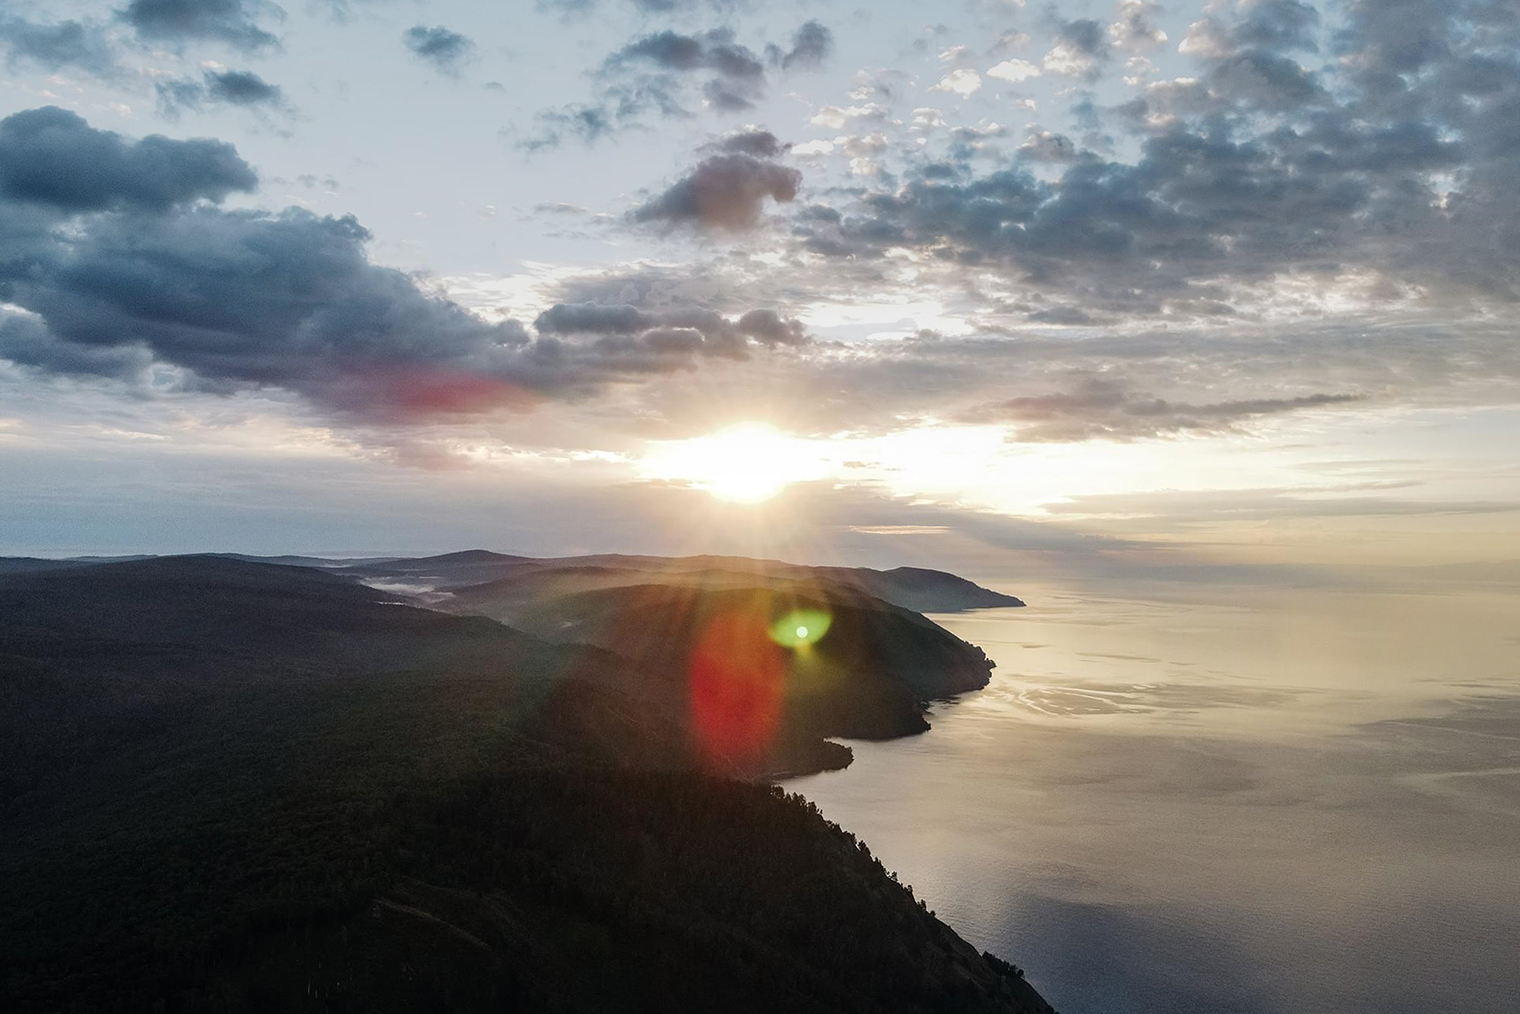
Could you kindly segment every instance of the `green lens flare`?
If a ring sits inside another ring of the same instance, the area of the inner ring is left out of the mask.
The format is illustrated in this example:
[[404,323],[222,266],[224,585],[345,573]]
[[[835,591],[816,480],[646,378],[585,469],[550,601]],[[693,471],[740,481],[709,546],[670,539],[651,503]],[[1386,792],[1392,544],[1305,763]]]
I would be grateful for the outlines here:
[[774,642],[784,647],[798,649],[817,643],[827,632],[831,623],[830,614],[819,610],[797,609],[786,613],[772,623],[768,634]]

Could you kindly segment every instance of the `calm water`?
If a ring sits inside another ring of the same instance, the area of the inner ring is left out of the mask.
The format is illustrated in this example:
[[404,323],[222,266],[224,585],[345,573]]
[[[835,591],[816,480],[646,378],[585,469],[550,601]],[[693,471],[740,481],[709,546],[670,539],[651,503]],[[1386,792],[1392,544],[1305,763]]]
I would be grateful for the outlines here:
[[934,617],[1001,663],[986,691],[935,706],[930,733],[887,743],[853,743],[857,760],[848,770],[789,782],[854,833],[967,939],[1015,961],[1063,1014],[1152,1012],[1386,1014],[1440,1011],[1509,1014],[1520,1011],[1520,599],[1499,596],[1347,595],[1295,592],[1215,594],[1211,603],[1117,598],[1025,586],[1030,608]]

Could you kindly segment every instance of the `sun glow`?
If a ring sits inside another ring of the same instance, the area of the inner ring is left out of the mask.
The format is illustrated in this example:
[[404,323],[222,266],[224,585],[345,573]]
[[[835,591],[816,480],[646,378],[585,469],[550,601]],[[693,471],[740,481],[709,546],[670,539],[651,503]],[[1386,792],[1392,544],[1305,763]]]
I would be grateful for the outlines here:
[[790,484],[823,478],[829,469],[815,442],[788,436],[765,424],[744,423],[693,439],[665,442],[652,446],[641,465],[646,478],[686,482],[707,490],[720,499],[753,504],[768,499]]

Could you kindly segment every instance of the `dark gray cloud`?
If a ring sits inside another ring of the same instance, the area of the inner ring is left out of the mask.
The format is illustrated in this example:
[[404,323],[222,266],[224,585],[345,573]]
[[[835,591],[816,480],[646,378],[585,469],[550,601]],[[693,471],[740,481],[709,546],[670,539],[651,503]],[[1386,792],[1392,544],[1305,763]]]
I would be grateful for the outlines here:
[[524,150],[533,151],[557,147],[568,134],[590,145],[617,131],[621,122],[616,111],[599,105],[571,105],[537,114],[544,130],[518,143]]
[[654,327],[658,320],[631,304],[578,303],[574,304],[557,304],[540,314],[534,323],[538,331],[545,334],[607,333],[614,334],[631,334]]
[[1052,7],[1047,16],[1051,22],[1056,44],[1044,59],[1043,65],[1047,70],[1091,81],[1098,79],[1111,57],[1108,28],[1101,22],[1091,19],[1062,20],[1057,10]]
[[766,197],[782,204],[794,200],[801,184],[801,173],[796,169],[746,154],[736,152],[709,157],[702,161],[685,177],[634,211],[633,221],[664,226],[691,226],[706,230],[743,231],[755,228],[759,223]]
[[1257,0],[1249,5],[1239,5],[1227,15],[1222,10],[1208,9],[1192,26],[1182,45],[1185,52],[1204,53],[1225,53],[1243,50],[1261,50],[1273,52],[1318,52],[1317,34],[1322,19],[1316,8],[1299,0]]
[[764,66],[748,48],[734,42],[732,30],[719,29],[698,35],[686,35],[667,30],[636,39],[608,58],[608,63],[617,66],[645,62],[663,69],[678,71],[709,70],[726,77],[756,79],[764,76]]
[[806,339],[805,327],[798,320],[782,318],[776,311],[768,309],[756,309],[745,313],[737,323],[738,329],[743,333],[764,343],[794,345],[803,343]]
[[726,29],[719,29],[696,35],[686,35],[667,30],[638,38],[607,58],[603,73],[615,73],[628,68],[648,67],[675,74],[705,72],[713,75],[703,84],[703,94],[714,107],[724,111],[738,111],[750,108],[763,93],[765,81],[765,67],[755,53],[734,41],[733,33]]
[[[943,262],[994,272],[1047,299],[1038,319],[1169,314],[1191,316],[1248,310],[1288,275],[1311,288],[1358,275],[1369,298],[1500,305],[1520,300],[1520,258],[1502,252],[1520,245],[1520,58],[1520,24],[1511,7],[1483,0],[1441,5],[1358,2],[1349,5],[1350,28],[1335,37],[1337,62],[1311,70],[1294,56],[1317,47],[1318,15],[1302,3],[1273,1],[1215,8],[1182,47],[1202,64],[1200,75],[1147,86],[1136,100],[1114,109],[1085,106],[1092,134],[1117,126],[1132,133],[1139,155],[1125,162],[1052,134],[1038,134],[1016,159],[988,172],[961,151],[957,167],[913,163],[896,179],[794,217],[795,230],[806,251],[859,262],[894,248],[917,250]],[[1102,52],[1099,33],[1067,22],[1062,37],[1073,52]],[[1067,167],[1055,177],[1032,163]]]
[[118,70],[114,49],[101,24],[93,21],[69,20],[51,24],[43,24],[16,17],[0,18],[0,43],[5,44],[7,65],[30,64],[51,71],[74,68],[102,77],[112,77]]
[[33,315],[0,331],[0,355],[44,372],[89,373],[128,380],[149,361],[183,368],[188,386],[222,393],[252,386],[274,386],[297,392],[327,411],[374,420],[404,420],[484,411],[531,400],[533,392],[575,383],[562,349],[535,347],[520,325],[488,321],[421,290],[411,277],[370,263],[364,249],[369,234],[352,218],[323,218],[295,208],[276,214],[202,207],[164,214],[107,214],[76,223],[71,236],[36,245],[30,270],[4,278],[8,301]]
[[174,79],[156,84],[161,110],[172,115],[183,109],[199,109],[208,104],[225,104],[248,108],[277,109],[286,106],[282,88],[268,82],[252,71],[207,71],[199,82],[188,78]]
[[1038,130],[1030,133],[1018,149],[1018,155],[1027,162],[1071,163],[1078,160],[1080,153],[1078,146],[1072,139],[1062,134],[1049,131]]
[[456,72],[459,64],[474,48],[474,43],[467,37],[442,26],[427,26],[418,24],[403,32],[402,40],[405,47],[417,57],[433,65],[436,69],[448,73]]
[[179,44],[189,41],[216,41],[244,51],[250,51],[277,47],[279,43],[276,37],[259,26],[258,18],[284,19],[283,9],[268,0],[132,0],[119,13],[120,17],[133,27],[138,37],[146,41]]
[[570,105],[541,112],[536,116],[543,129],[518,143],[528,152],[558,147],[568,135],[590,145],[620,132],[652,114],[667,118],[684,118],[692,115],[683,103],[681,83],[669,74],[639,75],[639,76],[605,85],[596,102]]
[[199,199],[218,201],[234,191],[250,191],[258,184],[256,174],[228,143],[205,139],[177,141],[155,134],[133,142],[115,133],[92,129],[80,115],[55,107],[44,107],[14,114],[0,121],[0,199],[49,206],[69,213],[128,208],[160,211]]
[[610,6],[630,6],[644,14],[671,14],[706,6],[716,11],[729,13],[738,8],[749,6],[751,0],[537,0],[540,7],[557,9],[573,15],[587,14],[605,2]]
[[765,346],[805,344],[809,337],[800,321],[784,317],[772,309],[756,309],[745,312],[735,320],[705,307],[691,305],[641,308],[632,304],[594,303],[559,303],[540,314],[534,323],[539,335],[558,336],[596,335],[601,348],[632,352],[637,351],[691,353],[742,360],[748,358],[750,341]]
[[252,105],[278,103],[283,95],[280,88],[267,82],[253,72],[247,71],[210,72],[205,80],[208,93],[214,98],[236,105]]
[[1078,52],[1093,56],[1102,56],[1106,54],[1108,42],[1105,26],[1096,20],[1086,19],[1078,19],[1062,23],[1058,26],[1056,34],[1058,39]]
[[790,48],[785,50],[773,45],[768,47],[768,53],[773,61],[784,69],[813,70],[821,68],[832,54],[834,47],[834,39],[832,31],[815,19],[804,23],[793,34]]
[[723,152],[739,153],[765,159],[772,159],[782,156],[791,146],[787,144],[783,144],[772,132],[765,130],[750,130],[727,135],[711,146]]
[[0,357],[36,371],[138,382],[151,364],[179,368],[183,387],[220,394],[264,386],[294,392],[326,413],[357,421],[391,423],[436,420],[529,406],[542,398],[578,396],[613,382],[689,369],[704,359],[744,360],[758,347],[800,344],[806,337],[800,324],[768,309],[731,318],[700,306],[555,306],[539,317],[536,338],[514,320],[488,320],[422,288],[412,276],[371,262],[366,247],[371,235],[352,217],[322,217],[294,207],[277,213],[223,209],[207,202],[255,185],[254,175],[229,144],[150,137],[136,142],[91,127],[74,113],[48,108],[13,115],[0,123],[0,299],[10,306],[0,317]]
[[[752,109],[765,94],[767,83],[766,63],[753,50],[737,41],[731,28],[720,28],[690,34],[669,29],[639,36],[604,58],[596,74],[598,92],[591,101],[562,105],[536,114],[542,129],[519,142],[519,146],[530,151],[556,147],[570,136],[590,144],[639,124],[652,116],[676,120],[694,116],[698,105],[720,113],[739,113]],[[790,51],[770,44],[764,50],[774,64],[783,66],[789,58],[799,70],[819,66],[832,45],[832,35],[816,22],[807,22],[795,33]]]
[[1229,54],[1216,62],[1206,78],[1206,84],[1213,96],[1224,101],[1275,112],[1292,112],[1316,105],[1327,105],[1331,98],[1315,76],[1292,58],[1260,50],[1246,50]]
[[1264,416],[1344,404],[1362,399],[1360,395],[1341,393],[1315,393],[1298,396],[1231,400],[1208,403],[1182,403],[1127,389],[1124,385],[1099,377],[1087,377],[1067,391],[1018,397],[977,408],[965,414],[965,421],[1012,423],[1017,440],[1032,442],[1082,441],[1096,438],[1126,440],[1192,432],[1217,434],[1236,431],[1238,424]]

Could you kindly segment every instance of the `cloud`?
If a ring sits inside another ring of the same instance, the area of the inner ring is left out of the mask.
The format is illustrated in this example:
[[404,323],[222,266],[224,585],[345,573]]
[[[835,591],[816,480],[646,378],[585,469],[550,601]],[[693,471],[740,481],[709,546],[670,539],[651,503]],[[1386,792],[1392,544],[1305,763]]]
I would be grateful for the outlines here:
[[777,46],[768,47],[773,60],[784,69],[815,70],[821,68],[832,53],[834,46],[834,38],[831,30],[816,20],[808,20],[794,32],[790,49],[784,52]]
[[7,48],[7,64],[10,68],[26,62],[50,71],[76,68],[100,77],[113,77],[118,70],[114,48],[103,26],[99,22],[70,20],[51,24],[43,24],[16,17],[0,19],[0,40]]
[[861,123],[878,123],[890,119],[890,110],[885,106],[875,103],[845,107],[826,105],[819,108],[810,119],[810,125],[832,129],[841,129],[852,128]]
[[1065,163],[1076,161],[1081,155],[1076,143],[1064,135],[1045,130],[1037,130],[1030,132],[1016,151],[1022,158],[1030,162]]
[[1083,378],[1072,390],[1015,398],[975,409],[965,415],[966,421],[1013,423],[1015,439],[1028,442],[1058,442],[1096,439],[1127,440],[1188,432],[1215,434],[1234,431],[1238,423],[1260,417],[1362,401],[1361,395],[1338,393],[1316,393],[1286,398],[1259,398],[1206,403],[1179,403],[1128,390],[1123,385],[1098,377]]
[[156,86],[161,108],[170,115],[184,109],[199,109],[208,104],[225,104],[248,108],[280,109],[285,106],[283,90],[250,71],[207,71],[200,82],[186,78],[158,82]]
[[[718,113],[731,114],[752,110],[767,92],[767,65],[755,51],[737,41],[732,29],[720,28],[691,34],[668,29],[639,36],[605,57],[595,75],[599,90],[591,101],[567,104],[536,114],[542,129],[518,143],[531,152],[561,145],[568,135],[592,144],[636,125],[653,115],[671,120],[694,116],[693,103]],[[790,51],[771,45],[764,47],[773,65],[811,69],[821,64],[832,44],[832,35],[818,22],[807,22],[795,33]]]
[[1299,0],[1257,0],[1251,3],[1237,3],[1234,8],[1212,7],[1197,21],[1193,23],[1179,47],[1180,52],[1205,57],[1226,55],[1244,49],[1257,49],[1270,52],[1317,51],[1319,47],[1315,36],[1322,20],[1316,8]]
[[1041,61],[1045,71],[1095,81],[1110,57],[1108,35],[1105,26],[1093,19],[1078,19],[1065,22],[1057,22],[1055,28],[1056,44]]
[[413,55],[433,65],[435,69],[447,73],[456,73],[459,64],[474,48],[474,43],[467,37],[442,26],[427,26],[419,24],[407,29],[402,36],[403,44]]
[[1039,76],[1041,72],[1037,66],[1021,59],[1014,58],[995,65],[986,72],[986,76],[994,79],[1016,83],[1031,78]]
[[[626,4],[635,8],[643,14],[669,14],[702,6],[707,6],[721,12],[730,13],[734,8],[745,6],[749,0],[606,0],[604,1],[615,6]],[[540,7],[557,8],[573,15],[584,15],[598,7],[604,0],[538,0]]]
[[134,375],[110,372],[133,363],[79,362],[76,350],[137,354],[186,371],[188,386],[223,393],[250,386],[279,386],[299,393],[328,410],[374,418],[399,418],[484,410],[522,396],[516,382],[537,366],[520,328],[483,321],[447,301],[428,296],[403,274],[370,264],[362,248],[369,235],[351,218],[321,218],[293,208],[275,215],[201,207],[163,215],[107,215],[91,221],[70,242],[41,245],[28,276],[8,279],[12,303],[31,313],[52,338],[48,344],[20,347],[7,335],[0,354],[46,372],[94,372],[133,381]]
[[231,146],[215,141],[130,140],[93,128],[74,113],[47,108],[14,114],[0,126],[0,273],[0,357],[39,373],[103,378],[143,386],[156,366],[155,383],[219,395],[266,387],[293,392],[324,413],[351,422],[392,425],[445,420],[531,406],[546,398],[580,396],[612,382],[688,369],[704,359],[746,360],[757,347],[802,344],[806,337],[800,322],[765,308],[730,317],[699,306],[555,306],[539,316],[536,338],[514,320],[488,320],[368,257],[369,233],[352,217],[323,217],[295,207],[276,212],[222,209],[214,203],[232,191],[253,189],[256,177]]
[[[880,258],[898,250],[999,277],[1000,285],[1044,298],[1033,319],[1124,320],[1140,316],[1294,312],[1284,286],[1312,300],[1336,291],[1370,309],[1398,303],[1499,308],[1520,300],[1520,260],[1494,252],[1520,248],[1520,125],[1520,65],[1493,57],[1503,46],[1520,47],[1520,25],[1479,0],[1447,8],[1421,4],[1420,31],[1411,32],[1381,4],[1361,3],[1348,8],[1357,30],[1336,35],[1337,60],[1312,71],[1291,55],[1316,46],[1317,14],[1297,3],[1260,2],[1217,6],[1188,36],[1199,74],[1137,85],[1136,98],[1107,110],[1084,96],[1073,109],[1084,132],[1078,139],[1042,130],[1002,166],[989,170],[973,160],[975,149],[950,150],[949,164],[910,162],[899,172],[857,191],[822,191],[834,214],[793,220],[801,250],[838,259]],[[1065,24],[1062,31],[1075,52],[1103,53],[1108,32]],[[1121,149],[1107,130],[1129,134]],[[1135,151],[1123,158],[1099,152]]]
[[1108,28],[1108,33],[1113,46],[1118,49],[1134,52],[1143,52],[1164,44],[1168,39],[1167,33],[1154,25],[1151,20],[1163,11],[1161,5],[1150,0],[1120,0],[1116,19]]
[[[729,418],[775,417],[798,433],[884,433],[920,425],[923,420],[980,420],[987,425],[1019,425],[987,410],[1015,399],[1081,394],[1083,380],[1097,377],[1119,387],[1123,403],[1133,409],[1096,418],[1133,436],[1104,436],[1091,426],[1093,439],[1142,439],[1141,434],[1212,436],[1290,427],[1317,430],[1319,414],[1380,414],[1401,406],[1461,409],[1512,402],[1520,383],[1509,318],[1453,320],[1439,310],[1397,321],[1386,316],[1315,314],[1287,321],[1202,313],[1187,324],[1173,319],[1148,328],[1094,310],[1083,327],[1032,326],[1029,317],[1061,302],[1017,299],[1001,305],[994,277],[930,258],[901,259],[907,279],[868,259],[780,261],[763,266],[749,258],[707,258],[701,271],[682,265],[638,265],[565,277],[547,295],[555,301],[633,305],[652,316],[657,309],[701,304],[735,320],[753,305],[771,306],[807,320],[817,335],[798,355],[756,356],[742,369],[723,373],[723,407]],[[712,429],[712,378],[700,386],[679,377],[623,390],[618,403],[640,418],[689,436]],[[965,333],[918,332],[925,309],[904,302],[905,291],[926,306],[971,305],[971,311],[943,310]],[[1366,400],[1332,400],[1359,393]],[[970,285],[985,287],[967,299]]]
[[753,229],[759,224],[765,198],[781,203],[793,201],[801,184],[801,174],[798,170],[738,152],[713,156],[703,160],[685,177],[632,213],[633,221],[668,226],[693,226],[704,230],[745,231]]
[[251,191],[257,184],[256,174],[228,143],[206,139],[175,141],[157,134],[132,142],[117,134],[91,128],[80,115],[55,107],[44,107],[14,114],[0,121],[0,199],[47,206],[68,213],[123,209],[159,211],[200,199],[219,201],[234,191]]
[[[620,128],[622,120],[617,113],[602,106],[582,105],[540,112],[537,117],[545,126],[544,130],[519,142],[521,148],[531,151],[557,147],[567,133],[591,144],[615,132]],[[641,104],[637,107],[640,112],[645,107]]]
[[756,309],[746,313],[737,321],[739,331],[766,344],[798,345],[806,340],[805,327],[795,319],[782,318],[776,311],[768,309]]
[[1099,517],[1167,519],[1170,527],[1180,528],[1212,522],[1249,521],[1280,521],[1297,518],[1418,517],[1520,512],[1520,502],[1499,500],[1418,500],[1382,496],[1346,495],[1357,491],[1314,487],[1307,489],[1246,489],[1167,491],[1080,495],[1041,506],[1048,514]]
[[541,336],[594,335],[597,349],[621,357],[696,355],[743,361],[749,358],[751,341],[762,346],[799,346],[809,340],[801,322],[782,316],[773,309],[754,309],[733,320],[704,307],[691,305],[648,309],[628,304],[556,304],[538,316],[534,325]]
[[964,98],[973,94],[983,86],[980,75],[974,70],[962,68],[952,71],[944,76],[936,85],[932,86],[929,90],[935,92],[953,93]]
[[734,153],[740,153],[764,159],[778,158],[792,146],[781,143],[774,134],[766,130],[752,130],[734,133],[723,138],[713,146],[719,150]]
[[256,18],[264,16],[283,20],[284,10],[266,0],[130,0],[127,7],[118,12],[118,16],[133,27],[138,37],[145,41],[178,44],[194,40],[218,41],[238,50],[252,51],[279,47],[276,37],[258,26]]
[[704,94],[712,105],[725,112],[749,109],[764,91],[765,71],[763,63],[751,50],[734,42],[732,32],[726,29],[718,29],[698,35],[685,35],[667,30],[636,39],[608,58],[605,68],[610,71],[637,65],[645,65],[673,73],[709,72],[714,75],[703,86]]
[[799,345],[807,340],[806,330],[798,320],[784,317],[773,309],[753,309],[733,320],[707,308],[693,305],[648,309],[625,303],[584,303],[557,303],[541,313],[534,322],[535,329],[543,335],[644,335],[675,330],[694,332],[710,343],[727,347],[744,345],[742,339],[751,338],[765,345]]
[[604,333],[615,334],[629,334],[653,328],[660,321],[630,304],[613,304],[581,303],[577,304],[557,304],[540,314],[534,325],[540,333],[549,334]]

